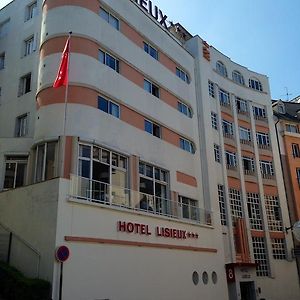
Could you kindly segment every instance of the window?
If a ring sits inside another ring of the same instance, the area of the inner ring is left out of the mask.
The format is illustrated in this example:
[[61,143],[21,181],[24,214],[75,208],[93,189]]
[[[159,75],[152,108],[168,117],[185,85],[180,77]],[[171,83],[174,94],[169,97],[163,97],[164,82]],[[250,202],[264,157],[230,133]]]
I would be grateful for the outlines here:
[[28,131],[28,114],[24,114],[24,115],[17,117],[16,122],[16,137],[23,137],[27,135]]
[[264,237],[252,237],[252,242],[254,258],[256,264],[256,273],[258,277],[267,276],[269,276],[269,268],[267,254],[266,248],[265,239]]
[[254,166],[254,159],[250,157],[243,156],[242,158],[244,173],[247,175],[251,175],[253,174],[255,169]]
[[5,162],[5,174],[4,185],[4,189],[10,189],[20,187],[25,185],[26,174],[27,168],[27,162],[28,158],[25,156],[7,156]]
[[254,78],[250,78],[249,81],[249,87],[255,90],[260,91],[262,92],[263,90],[262,85],[260,81]]
[[5,21],[0,24],[0,38],[2,38],[7,35],[9,28],[10,19],[9,19]]
[[186,151],[191,153],[195,153],[195,149],[194,144],[190,141],[186,139],[182,138],[180,138],[180,148]]
[[256,135],[257,139],[257,143],[259,147],[264,148],[266,147],[260,147],[263,146],[270,146],[269,135],[268,133],[257,132]]
[[237,97],[236,100],[236,105],[238,113],[243,114],[247,114],[248,112],[248,106],[247,101]]
[[231,122],[224,120],[222,120],[222,127],[224,136],[229,138],[233,138],[233,124]]
[[216,144],[214,144],[214,153],[215,161],[220,163],[221,162],[220,151],[220,146]]
[[158,125],[148,120],[146,120],[145,119],[144,124],[145,131],[151,134],[156,137],[161,138],[161,127]]
[[144,45],[144,51],[154,58],[154,59],[158,60],[158,51],[153,47],[149,44],[145,42],[143,43]]
[[208,86],[209,94],[211,97],[215,98],[215,91],[214,84],[213,82],[209,80],[208,82]]
[[120,106],[117,104],[100,96],[98,96],[98,108],[103,111],[107,113],[112,115],[117,118],[120,118]]
[[260,107],[253,106],[253,113],[255,118],[258,119],[262,119],[266,118],[266,112],[264,108],[260,108]]
[[220,61],[219,60],[216,64],[216,69],[217,73],[221,75],[221,76],[228,77],[227,70],[224,64]]
[[118,60],[109,54],[101,50],[99,50],[99,61],[104,64],[108,66],[114,70],[119,73],[119,60]]
[[278,105],[278,112],[281,114],[285,114],[285,109],[284,105],[280,105],[282,104]]
[[255,193],[247,193],[247,202],[248,214],[250,222],[251,229],[258,230],[263,230],[262,213],[261,215],[260,199],[259,194]]
[[271,179],[274,175],[274,173],[272,161],[265,161],[261,160],[260,162],[260,166],[263,179],[264,178]]
[[148,80],[144,79],[144,90],[148,92],[154,96],[158,98],[159,98],[159,87],[157,86],[153,83]]
[[226,151],[225,150],[225,155],[227,167],[229,169],[235,169],[237,166],[236,154],[232,152]]
[[24,43],[24,56],[27,56],[31,54],[35,49],[34,40],[34,36],[31,36],[31,37],[25,40]]
[[33,18],[33,17],[37,15],[37,3],[36,1],[32,3],[26,7],[26,10],[25,21],[27,21]]
[[281,210],[280,206],[279,199],[277,196],[273,196],[265,195],[265,201],[266,211],[268,223],[268,227],[270,231],[283,231],[283,226],[281,214]]
[[4,52],[0,54],[0,70],[4,69],[5,67],[5,52]]
[[186,197],[180,196],[179,197],[179,204],[181,208],[182,216],[184,219],[188,219],[198,221],[200,221],[200,216],[199,212],[198,201]]
[[285,239],[278,238],[274,238],[272,239],[271,240],[272,248],[273,258],[277,260],[283,260],[287,258],[286,252],[286,248]]
[[286,126],[286,131],[294,133],[298,133],[298,129],[297,125],[293,124],[288,124],[284,125]]
[[177,105],[178,111],[179,111],[185,115],[191,118],[192,118],[192,109],[188,106],[185,104],[181,102],[178,102],[178,107]]
[[43,144],[39,145],[36,147],[36,151],[35,174],[35,182],[39,182],[51,179],[55,177],[56,175],[55,165],[57,154],[56,155],[57,142],[50,142]]
[[219,100],[221,105],[224,106],[229,106],[230,104],[230,98],[229,93],[221,89],[219,91]]
[[139,163],[140,185],[139,189],[140,191],[140,209],[150,212],[165,215],[170,215],[171,213],[170,201],[167,198],[169,194],[169,172],[158,167],[142,162]]
[[235,71],[232,72],[232,78],[234,82],[241,85],[245,85],[244,79],[241,73],[240,72],[235,70]]
[[292,144],[292,154],[295,159],[296,157],[299,158],[300,156],[300,152],[299,145],[297,144]]
[[241,196],[240,191],[232,188],[230,188],[229,191],[229,197],[231,212],[233,224],[234,226],[238,218],[243,218],[243,211],[242,207]]
[[222,225],[226,226],[227,224],[226,204],[225,203],[225,195],[224,186],[222,185],[218,185],[218,193],[219,205],[220,213],[221,225]]
[[108,23],[113,27],[118,30],[119,30],[120,26],[119,25],[119,20],[109,12],[103,8],[101,6],[100,8],[100,17]]
[[250,129],[242,127],[239,127],[240,140],[243,141],[251,141],[251,133]]
[[212,128],[218,130],[217,115],[216,113],[212,112],[211,113],[211,118]]
[[300,168],[296,168],[296,175],[299,188],[300,186]]
[[90,199],[94,202],[110,202],[115,205],[129,207],[129,192],[127,188],[128,184],[128,160],[126,156],[95,145],[79,144],[78,171],[78,175],[82,178],[80,190],[81,197]]
[[189,77],[186,72],[185,72],[179,68],[177,66],[176,68],[176,76],[179,77],[179,78],[187,83],[189,83],[190,82]]
[[20,96],[30,92],[31,90],[31,73],[28,74],[20,78],[19,87],[19,91],[18,95]]

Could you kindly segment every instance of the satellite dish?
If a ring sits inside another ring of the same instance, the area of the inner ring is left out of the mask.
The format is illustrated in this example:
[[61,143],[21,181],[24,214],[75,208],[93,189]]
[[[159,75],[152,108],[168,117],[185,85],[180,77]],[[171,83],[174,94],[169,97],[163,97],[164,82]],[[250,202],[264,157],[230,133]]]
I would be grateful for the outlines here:
[[293,226],[293,233],[296,240],[300,242],[300,221],[296,222]]

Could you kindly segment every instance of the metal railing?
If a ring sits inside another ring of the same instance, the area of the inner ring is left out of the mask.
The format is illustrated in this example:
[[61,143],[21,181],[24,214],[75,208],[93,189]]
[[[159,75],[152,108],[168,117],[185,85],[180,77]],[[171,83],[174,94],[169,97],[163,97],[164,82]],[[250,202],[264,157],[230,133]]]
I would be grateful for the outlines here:
[[234,135],[232,133],[228,133],[223,131],[223,136],[226,138],[230,139],[234,139]]
[[259,149],[270,150],[271,152],[271,146],[270,145],[262,144],[258,143],[258,147]]
[[251,140],[241,139],[240,138],[240,143],[246,145],[253,146],[253,144]]
[[0,223],[0,260],[1,260],[14,267],[21,271],[25,275],[31,278],[39,278],[40,264],[41,255],[38,250],[37,250],[26,241],[19,236],[7,227]]
[[112,185],[107,183],[86,178],[75,175],[71,175],[70,179],[70,197],[77,199],[106,205],[114,207],[120,207],[132,210],[140,211],[152,214],[196,222],[201,224],[212,225],[212,214],[211,212],[196,206],[188,205],[169,199],[139,192],[124,187]]

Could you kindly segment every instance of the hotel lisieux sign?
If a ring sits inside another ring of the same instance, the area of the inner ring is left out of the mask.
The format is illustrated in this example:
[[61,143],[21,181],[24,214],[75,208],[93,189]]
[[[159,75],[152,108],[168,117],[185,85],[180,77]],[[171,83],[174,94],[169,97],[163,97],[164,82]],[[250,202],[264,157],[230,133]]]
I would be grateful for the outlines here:
[[190,239],[198,239],[199,237],[198,233],[192,232],[185,230],[174,228],[168,227],[156,226],[151,230],[150,226],[146,224],[129,222],[122,221],[118,221],[117,224],[117,231],[130,234],[143,235],[149,236],[153,234],[158,237],[166,238],[183,240]]
[[167,29],[168,29],[167,22],[167,15],[164,14],[157,6],[153,4],[151,0],[130,0],[136,3],[145,11],[151,16],[159,22],[160,24],[161,25]]

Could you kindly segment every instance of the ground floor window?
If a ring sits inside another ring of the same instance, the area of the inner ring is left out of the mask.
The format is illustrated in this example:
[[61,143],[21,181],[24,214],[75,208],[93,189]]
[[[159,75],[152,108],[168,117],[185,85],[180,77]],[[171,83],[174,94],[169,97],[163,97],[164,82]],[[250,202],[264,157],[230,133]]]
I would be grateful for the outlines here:
[[282,260],[286,259],[286,248],[285,239],[281,238],[273,238],[275,239],[271,239],[272,247],[273,258],[277,260]]
[[139,162],[139,167],[140,199],[141,197],[140,205],[140,209],[148,211],[152,211],[156,213],[166,215],[170,214],[171,201],[167,199],[169,195],[169,189],[168,180],[169,176],[167,171],[155,166],[143,162]]
[[257,264],[256,268],[256,272],[257,276],[261,277],[264,276],[269,276],[269,266],[268,262],[267,251],[265,242],[265,238],[261,237],[252,237],[252,241],[253,251],[255,262]]
[[5,174],[4,185],[4,189],[10,189],[20,187],[25,185],[27,167],[28,157],[26,156],[7,156],[5,162]]
[[48,143],[41,144],[36,147],[35,173],[35,182],[39,182],[51,179],[55,177],[56,175],[56,169],[55,167],[57,159],[57,142],[46,142]]
[[91,198],[93,201],[106,202],[111,202],[118,205],[129,206],[129,190],[127,189],[128,183],[128,175],[127,171],[128,165],[128,160],[126,156],[95,145],[79,144],[78,169],[78,174],[81,178],[81,188],[80,195],[87,198]]

